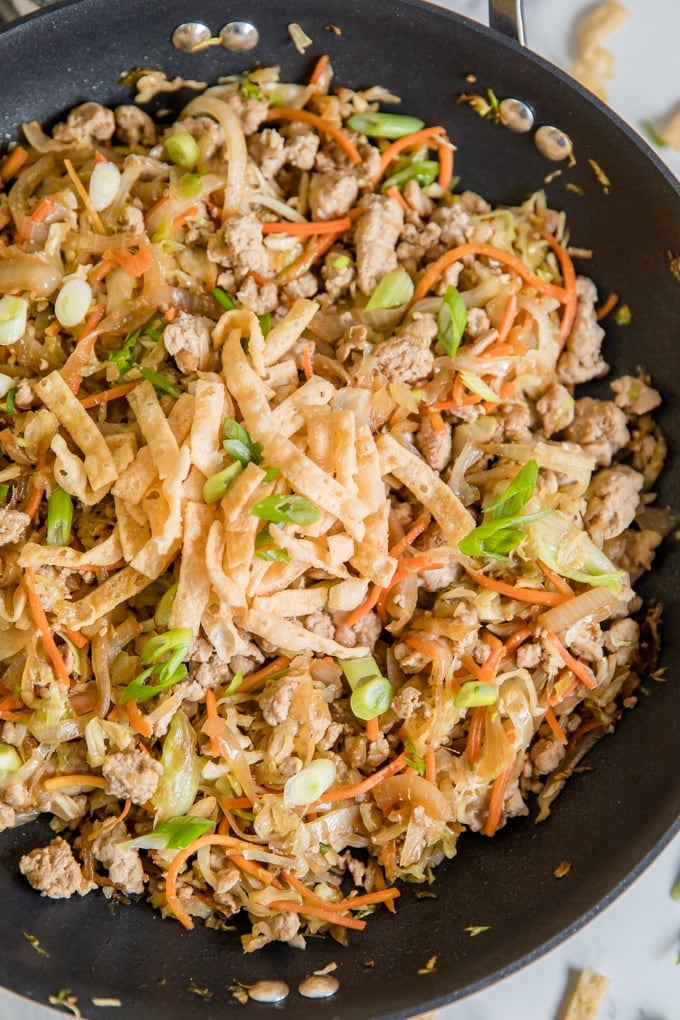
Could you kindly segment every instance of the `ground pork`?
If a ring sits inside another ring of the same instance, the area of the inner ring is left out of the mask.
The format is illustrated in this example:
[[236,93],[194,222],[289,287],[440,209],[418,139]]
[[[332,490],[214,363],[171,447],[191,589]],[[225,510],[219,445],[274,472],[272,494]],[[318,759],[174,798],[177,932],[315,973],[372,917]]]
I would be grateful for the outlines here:
[[96,837],[92,843],[92,851],[95,859],[99,861],[107,868],[110,881],[123,892],[129,894],[141,894],[144,890],[145,877],[139,851],[134,848],[120,846],[129,837],[124,823],[118,823],[111,829]]
[[532,746],[530,750],[530,757],[534,764],[534,771],[540,775],[545,775],[551,773],[561,762],[565,754],[565,748],[559,741],[552,739],[539,739]]
[[22,541],[31,520],[27,514],[9,507],[2,507],[0,510],[0,546],[10,545]]
[[601,546],[604,541],[616,537],[630,525],[637,512],[640,492],[643,486],[643,476],[626,465],[617,465],[610,468],[604,468],[593,476],[587,495],[588,504],[585,515],[584,522],[589,533],[596,543]]
[[278,289],[276,283],[268,281],[258,284],[252,276],[246,276],[236,294],[238,302],[258,316],[270,313],[276,310],[278,303]]
[[239,118],[246,136],[254,134],[263,122],[269,110],[269,101],[266,99],[244,98],[237,92],[232,92],[223,97],[224,101],[229,105]]
[[110,795],[123,799],[129,798],[134,804],[144,805],[151,799],[157,788],[162,772],[161,764],[145,752],[135,749],[107,755],[102,766],[102,773],[107,782],[106,791]]
[[613,539],[605,542],[604,547],[607,556],[619,567],[628,572],[634,582],[644,572],[650,570],[655,556],[655,551],[662,541],[662,535],[651,529],[627,529]]
[[640,378],[629,376],[622,376],[609,384],[616,395],[614,399],[617,406],[629,414],[640,415],[647,414],[661,404],[661,397],[658,391],[648,385]]
[[526,642],[517,649],[516,656],[516,661],[519,668],[533,669],[541,661],[542,653],[542,649],[540,645],[532,642]]
[[288,128],[289,136],[286,142],[286,148],[285,152],[286,162],[291,166],[304,171],[308,171],[314,168],[320,140],[318,134],[313,130],[302,124],[291,124]]
[[412,717],[417,711],[421,705],[421,693],[414,687],[406,685],[398,691],[393,700],[391,707],[391,711],[400,719],[406,721]]
[[269,179],[274,178],[285,163],[285,138],[274,128],[265,128],[264,130],[254,135],[249,139],[248,146],[249,155],[260,168],[264,176]]
[[541,419],[542,432],[547,438],[571,425],[574,417],[574,399],[565,386],[554,382],[541,396],[536,403],[536,410]]
[[374,365],[378,372],[394,382],[414,383],[425,378],[431,373],[434,362],[434,356],[430,348],[431,341],[436,334],[437,327],[433,316],[426,314],[414,320],[392,337],[376,345],[373,354]]
[[347,647],[366,646],[372,651],[382,631],[382,624],[376,612],[366,613],[352,628],[346,624],[347,612],[336,612],[333,617],[335,640]]
[[355,175],[339,170],[334,170],[326,173],[313,173],[310,178],[309,189],[309,199],[311,218],[315,220],[327,220],[339,218],[345,216],[355,203],[358,195],[358,182]]
[[375,195],[371,195],[362,201],[363,212],[357,222],[355,236],[358,286],[362,293],[370,294],[383,276],[397,268],[396,247],[404,221],[402,208],[394,199]]
[[345,254],[341,249],[334,248],[326,255],[322,269],[322,275],[325,282],[325,289],[331,299],[335,301],[347,291],[355,279],[355,265],[347,256],[347,262],[343,261]]
[[631,661],[634,656],[638,646],[640,630],[638,623],[630,618],[615,620],[603,635],[604,645],[607,650],[616,654],[618,664],[622,665]]
[[441,231],[436,223],[428,222],[427,224],[413,223],[408,223],[404,226],[399,243],[396,250],[397,259],[402,264],[412,259],[412,265],[407,267],[415,270],[420,259],[436,247],[440,240]]
[[590,279],[579,277],[577,281],[578,301],[576,315],[563,352],[558,363],[558,377],[562,383],[581,383],[605,375],[609,368],[601,355],[601,347],[604,336],[604,331],[597,321],[595,311],[597,292],[594,284]]
[[212,367],[213,355],[211,343],[211,333],[215,324],[205,316],[194,315],[184,312],[179,312],[175,319],[166,325],[163,335],[163,341],[167,351],[175,360],[182,374],[190,374],[197,371],[207,371]]
[[275,726],[285,721],[288,717],[297,685],[297,679],[292,677],[282,677],[268,682],[260,698],[259,706],[265,720],[270,726]]
[[424,414],[415,437],[415,444],[425,460],[432,469],[438,471],[443,471],[451,460],[452,446],[452,438],[450,425],[445,424],[443,428],[437,429],[433,426],[431,418],[428,414]]
[[490,330],[490,321],[487,312],[482,308],[478,308],[472,307],[467,314],[467,321],[465,327],[465,335],[466,339],[474,341]]
[[531,409],[527,404],[519,402],[507,402],[499,408],[505,437],[513,440],[530,442],[532,438],[531,426],[532,418]]
[[574,655],[592,662],[599,662],[603,657],[603,640],[601,626],[597,623],[586,619],[579,622],[565,632],[564,642]]
[[47,846],[35,849],[21,857],[18,867],[32,886],[44,896],[54,899],[68,898],[75,893],[84,895],[96,887],[94,883],[85,879],[80,865],[74,855],[70,845],[61,837],[57,837]]
[[432,199],[424,193],[420,185],[415,179],[411,179],[404,184],[403,193],[404,199],[418,216],[424,217],[429,217],[432,213],[434,209],[434,203]]
[[174,123],[169,130],[166,137],[182,132],[190,134],[197,140],[203,161],[209,159],[222,150],[225,144],[224,132],[220,124],[212,118],[207,116],[186,117]]
[[113,135],[116,127],[114,112],[95,102],[87,102],[73,108],[69,113],[65,123],[56,125],[53,131],[53,137],[58,141],[79,146],[94,145],[98,142],[108,141]]
[[119,141],[126,145],[152,147],[156,141],[156,127],[151,117],[136,105],[126,104],[117,107],[114,111],[116,126],[116,135]]
[[626,425],[626,417],[623,411],[612,402],[583,397],[575,402],[573,423],[565,430],[565,439],[581,445],[585,452],[594,457],[598,466],[606,467],[611,464],[613,456],[629,442],[630,435]]
[[255,212],[246,215],[230,217],[225,221],[220,231],[209,240],[207,250],[209,260],[233,270],[237,284],[249,273],[256,273],[267,276],[269,270],[268,255],[263,243],[261,223]]
[[441,228],[441,244],[450,249],[464,244],[468,239],[468,233],[470,229],[470,214],[461,201],[456,201],[452,205],[436,208],[432,216],[432,221]]

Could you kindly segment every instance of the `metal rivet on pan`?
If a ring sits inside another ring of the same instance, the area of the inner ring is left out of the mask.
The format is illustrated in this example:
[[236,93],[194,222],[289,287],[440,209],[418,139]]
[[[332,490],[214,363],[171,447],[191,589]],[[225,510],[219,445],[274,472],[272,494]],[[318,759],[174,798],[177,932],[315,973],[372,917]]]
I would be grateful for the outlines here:
[[252,1000],[265,1003],[276,1003],[284,1000],[289,995],[289,987],[285,982],[276,980],[263,980],[257,982],[248,988],[248,995]]
[[188,22],[179,25],[174,31],[171,38],[174,47],[183,52],[192,52],[200,48],[211,38],[212,34],[209,28],[206,24],[199,22]]
[[339,987],[339,983],[337,979],[331,976],[325,975],[313,975],[308,977],[299,985],[298,990],[299,994],[308,998],[326,998],[330,997],[336,993]]
[[561,130],[553,126],[542,126],[536,132],[534,138],[538,150],[547,158],[553,161],[560,161],[573,155],[573,144],[569,136]]
[[501,123],[511,130],[520,133],[526,133],[532,129],[534,122],[534,114],[530,107],[522,101],[514,98],[506,98],[501,101],[499,107],[499,111]]
[[227,49],[234,52],[239,52],[252,50],[259,43],[259,35],[258,31],[254,25],[248,22],[242,21],[235,21],[224,25],[219,33],[219,37],[223,46]]

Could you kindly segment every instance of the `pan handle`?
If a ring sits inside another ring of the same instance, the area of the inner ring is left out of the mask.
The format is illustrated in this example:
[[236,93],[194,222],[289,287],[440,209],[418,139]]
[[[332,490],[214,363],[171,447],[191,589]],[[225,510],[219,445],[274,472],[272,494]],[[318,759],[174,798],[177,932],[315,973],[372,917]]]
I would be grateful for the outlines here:
[[489,0],[489,23],[491,28],[515,40],[521,45],[525,45],[525,32],[522,0]]

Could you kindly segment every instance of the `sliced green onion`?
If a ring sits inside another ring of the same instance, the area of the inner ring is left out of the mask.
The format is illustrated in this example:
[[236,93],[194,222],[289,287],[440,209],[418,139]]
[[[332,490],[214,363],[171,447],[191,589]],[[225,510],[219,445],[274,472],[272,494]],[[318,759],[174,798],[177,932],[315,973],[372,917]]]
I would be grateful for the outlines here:
[[271,467],[266,469],[265,470],[265,476],[263,479],[263,483],[267,483],[271,482],[275,480],[279,477],[281,473],[281,468]]
[[92,299],[92,289],[87,281],[78,277],[72,277],[64,282],[56,299],[54,307],[55,316],[62,326],[68,328],[73,327],[83,322],[88,312]]
[[233,676],[228,686],[223,692],[224,696],[230,696],[238,692],[243,681],[243,671],[237,671]]
[[193,136],[187,132],[181,131],[173,134],[165,140],[164,145],[166,151],[172,162],[186,170],[193,170],[199,161],[200,156],[200,152],[198,144]]
[[501,403],[501,399],[499,395],[486,384],[480,376],[475,373],[467,371],[462,371],[459,373],[463,385],[470,391],[478,395],[485,401],[496,403]]
[[545,509],[534,513],[504,518],[483,524],[474,529],[458,542],[458,549],[466,555],[504,560],[507,558],[507,554],[521,544],[527,535],[523,529],[526,525],[550,514],[551,510]]
[[476,681],[471,681],[463,684],[454,697],[454,705],[458,708],[464,708],[488,706],[496,703],[498,699],[498,689],[494,685],[481,683]]
[[60,488],[56,488],[48,498],[47,509],[47,525],[46,544],[52,546],[68,546],[70,542],[73,516],[73,503],[70,495]]
[[467,309],[460,293],[455,286],[448,286],[444,294],[437,318],[438,342],[446,354],[451,358],[455,357],[467,324]]
[[394,697],[394,689],[388,679],[382,676],[375,676],[358,685],[351,694],[350,706],[354,715],[361,720],[368,721],[381,715],[389,709]]
[[124,689],[120,697],[122,704],[132,700],[142,703],[147,701],[183,680],[187,674],[186,666],[182,665],[171,671],[164,668],[159,670],[156,666],[150,666],[131,681]]
[[163,656],[180,651],[182,660],[193,643],[194,637],[193,630],[189,628],[174,628],[162,634],[153,637],[146,641],[141,654],[140,661],[145,666],[159,663]]
[[203,488],[203,497],[206,503],[213,503],[220,499],[228,490],[233,483],[243,470],[243,466],[239,461],[235,461],[226,468],[207,479]]
[[158,603],[154,616],[154,621],[159,628],[167,628],[169,623],[173,604],[176,595],[178,584],[174,583],[165,591]]
[[398,139],[422,129],[425,121],[413,116],[376,112],[357,113],[350,117],[346,123],[351,130],[359,132],[369,137],[380,137],[390,139]]
[[19,340],[23,335],[26,329],[27,321],[28,303],[25,298],[5,295],[0,300],[0,346],[9,346]]
[[405,741],[405,747],[407,752],[406,761],[409,767],[413,768],[419,775],[424,776],[426,769],[424,758],[418,754],[414,744],[410,741]]
[[272,326],[272,320],[271,313],[268,312],[263,314],[258,317],[259,324],[264,338],[266,338],[271,330]]
[[21,768],[23,763],[20,755],[15,747],[7,743],[0,743],[0,775],[3,776],[17,771]]
[[236,306],[231,297],[220,287],[213,287],[211,293],[220,306],[227,311],[234,310]]
[[365,310],[388,309],[399,307],[408,303],[413,295],[414,287],[411,277],[403,270],[394,270],[382,277],[365,306]]
[[91,175],[89,185],[89,194],[90,202],[95,211],[102,211],[110,206],[117,194],[120,185],[121,175],[117,165],[109,161],[96,163]]
[[367,656],[359,658],[344,660],[337,660],[352,691],[360,684],[377,676],[381,676],[381,671],[375,659],[371,656]]
[[156,827],[149,833],[124,842],[122,846],[126,848],[161,850],[178,850],[184,848],[214,827],[213,821],[192,816],[183,815],[170,818]]
[[653,144],[661,148],[665,147],[668,144],[660,134],[651,120],[643,120],[643,126],[647,135]]
[[249,512],[258,518],[282,525],[288,523],[292,523],[302,526],[310,525],[319,521],[323,515],[321,510],[305,497],[293,494],[289,495],[282,494],[278,495],[274,494],[265,498],[252,506]]
[[171,396],[175,399],[179,399],[181,395],[181,390],[171,382],[166,372],[159,372],[146,366],[139,366],[139,373],[152,384],[157,392]]
[[269,524],[259,531],[255,540],[255,553],[257,557],[265,561],[290,562],[290,555],[288,551],[274,546],[271,536]]
[[185,173],[181,180],[179,190],[182,197],[188,199],[194,199],[199,197],[201,193],[203,173],[195,172],[197,173]]
[[344,268],[350,264],[351,260],[349,255],[344,254],[338,256],[333,260],[331,264],[333,269],[340,269]]
[[0,505],[4,505],[6,503],[9,492],[10,487],[8,483],[0,483]]
[[618,307],[614,313],[614,320],[619,325],[628,325],[632,320],[632,315],[631,310],[628,304],[623,304]]
[[226,438],[223,444],[224,450],[237,460],[245,467],[251,461],[257,464],[261,463],[263,447],[261,443],[254,443],[246,429],[232,418],[226,418],[223,424],[223,433]]
[[260,86],[246,78],[240,83],[240,91],[243,97],[247,99],[262,99],[262,91]]
[[128,334],[121,348],[107,351],[107,359],[118,367],[119,377],[125,376],[131,370],[135,363],[135,346],[141,335],[142,327]]
[[408,166],[396,171],[384,180],[381,189],[383,193],[395,186],[400,189],[411,180],[415,180],[422,188],[429,187],[436,179],[439,172],[439,162],[431,160],[419,160],[413,162]]
[[538,477],[538,462],[533,459],[526,462],[501,495],[491,504],[483,510],[489,521],[495,521],[518,514],[533,495]]
[[0,404],[0,410],[9,415],[13,415],[15,412],[15,399],[17,391],[17,387],[13,387],[6,391],[5,396],[6,398],[4,402]]
[[317,800],[328,790],[335,780],[337,770],[334,762],[329,759],[320,758],[313,760],[310,764],[295,775],[291,776],[284,785],[283,796],[284,804],[290,807],[307,805]]

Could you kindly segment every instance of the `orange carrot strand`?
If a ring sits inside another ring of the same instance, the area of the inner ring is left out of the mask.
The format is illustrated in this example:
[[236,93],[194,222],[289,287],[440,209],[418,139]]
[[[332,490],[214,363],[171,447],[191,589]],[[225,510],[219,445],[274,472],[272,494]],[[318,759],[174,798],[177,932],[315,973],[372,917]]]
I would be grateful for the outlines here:
[[619,295],[612,291],[604,302],[596,311],[596,319],[599,321],[606,317],[616,306],[619,300]]
[[353,220],[349,217],[344,217],[339,219],[319,221],[293,222],[289,221],[273,222],[265,222],[261,224],[263,234],[270,234],[279,233],[302,237],[332,233],[342,233],[351,229]]
[[547,242],[557,256],[563,280],[565,292],[564,309],[560,329],[560,342],[563,347],[569,335],[576,315],[578,300],[576,285],[576,274],[573,262],[567,250],[557,241],[553,235],[546,231],[541,231],[541,235]]
[[126,702],[125,707],[129,722],[133,729],[141,736],[149,739],[152,735],[152,729],[151,725],[139,709],[135,699]]
[[482,587],[486,587],[516,600],[534,604],[553,606],[559,605],[567,601],[567,596],[557,592],[550,592],[539,589],[524,588],[491,578],[466,566],[466,571],[471,578]]
[[501,819],[502,810],[505,798],[512,774],[513,770],[513,764],[500,773],[495,779],[492,790],[487,819],[483,829],[484,834],[491,837],[495,834]]
[[380,737],[381,733],[379,725],[378,717],[374,717],[366,722],[365,732],[367,740],[370,742],[376,742]]
[[43,646],[52,664],[58,681],[69,687],[71,682],[71,677],[52,635],[42,603],[36,589],[36,579],[32,567],[25,567],[25,576],[27,596],[32,615],[41,637]]
[[395,200],[400,206],[405,215],[412,212],[411,206],[408,203],[396,185],[391,185],[385,192],[387,196]]
[[353,799],[366,793],[391,776],[401,771],[407,767],[406,755],[402,753],[393,761],[359,783],[327,792],[315,803],[322,804],[347,799]]
[[485,726],[486,714],[486,708],[483,706],[479,706],[472,709],[470,722],[468,732],[465,753],[468,761],[472,764],[478,762],[481,756],[482,740]]
[[434,748],[428,747],[424,755],[425,775],[425,779],[433,783],[436,781],[436,761]]
[[134,381],[113,387],[108,390],[93,394],[81,399],[81,406],[87,409],[104,404],[124,396],[131,392],[139,383],[139,381]]
[[547,708],[544,718],[546,723],[547,723],[556,739],[556,740],[566,747],[568,740],[556,717],[552,707]]
[[446,134],[443,127],[439,126],[424,128],[395,140],[382,151],[379,167],[372,181],[375,185],[381,179],[390,163],[394,159],[403,151],[420,145],[424,142],[437,137],[445,138]]
[[270,901],[267,905],[270,909],[287,912],[292,912],[304,914],[323,920],[331,924],[362,931],[366,926],[366,922],[358,919],[341,915],[326,908],[321,908],[308,904],[298,904],[291,900],[282,900],[278,901]]
[[555,648],[563,662],[588,689],[594,688],[596,684],[596,680],[591,671],[586,665],[572,655],[555,634],[549,631],[547,638]]

